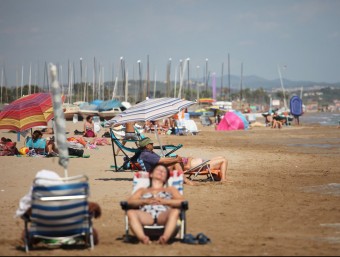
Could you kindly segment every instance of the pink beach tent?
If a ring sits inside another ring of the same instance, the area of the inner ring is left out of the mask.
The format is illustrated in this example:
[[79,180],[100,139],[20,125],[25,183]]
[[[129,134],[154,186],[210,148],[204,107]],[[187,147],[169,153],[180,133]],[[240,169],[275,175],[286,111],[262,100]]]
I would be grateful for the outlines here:
[[244,130],[245,128],[244,122],[236,113],[232,112],[226,112],[223,118],[218,125],[216,130]]

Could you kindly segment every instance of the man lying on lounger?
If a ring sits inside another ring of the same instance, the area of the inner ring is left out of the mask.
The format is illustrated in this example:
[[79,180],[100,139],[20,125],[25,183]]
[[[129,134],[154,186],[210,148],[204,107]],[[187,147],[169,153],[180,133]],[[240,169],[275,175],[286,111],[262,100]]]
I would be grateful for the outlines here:
[[[198,165],[205,160],[198,158],[186,158],[178,156],[174,157],[161,157],[153,151],[153,141],[147,137],[139,141],[139,145],[142,150],[139,157],[144,163],[146,170],[148,171],[152,170],[153,167],[158,164],[162,164],[166,166],[171,170],[173,169],[181,171],[189,169]],[[226,182],[226,174],[228,162],[224,157],[219,156],[211,159],[208,163],[212,169],[216,169],[220,170],[220,174],[213,178],[222,182]],[[184,176],[184,183],[191,185],[195,185],[195,183]]]

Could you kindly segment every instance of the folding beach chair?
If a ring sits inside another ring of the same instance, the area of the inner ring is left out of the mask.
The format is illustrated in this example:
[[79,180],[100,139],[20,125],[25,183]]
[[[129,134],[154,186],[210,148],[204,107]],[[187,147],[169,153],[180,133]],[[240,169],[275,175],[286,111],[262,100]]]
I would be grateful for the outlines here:
[[212,123],[209,117],[207,116],[201,115],[200,118],[201,124],[204,126],[210,126]]
[[175,126],[176,135],[187,135],[188,133],[188,131],[185,124],[185,120],[176,120],[176,128]]
[[[177,223],[177,227],[175,237],[181,239],[183,239],[186,232],[186,212],[188,209],[188,201],[183,201],[180,208],[180,212],[179,219]],[[142,187],[148,187],[150,182],[149,173],[145,171],[139,171],[134,174],[133,183],[133,187],[132,194],[137,190]],[[175,170],[171,174],[168,182],[168,186],[172,186],[176,187],[181,194],[183,194],[183,173]],[[164,225],[159,225],[155,224],[146,226],[148,225],[143,226],[146,235],[152,238],[156,238],[162,235],[164,231]],[[128,205],[127,201],[120,201],[121,208],[125,211],[125,236],[124,241],[128,242],[130,240],[129,225],[129,220],[127,214],[127,210],[134,208]]]
[[190,120],[191,119],[187,120],[183,120],[185,127],[187,131],[187,134],[196,135],[199,133],[199,130],[198,130],[196,122],[194,120]]
[[[116,136],[112,128],[110,128],[110,132],[112,144],[112,148],[114,157],[114,165],[110,166],[113,167],[117,171],[128,169],[130,168],[128,164],[135,162],[131,159],[134,155],[138,159],[138,155],[141,151],[141,149],[137,148],[131,148],[126,146],[122,144],[121,140]],[[160,150],[167,152],[163,155],[167,157],[168,157],[183,146],[182,144],[176,145],[178,146],[172,145],[154,146],[154,149],[159,150]],[[123,160],[124,158],[124,163],[119,167],[118,168],[117,163],[115,151],[115,145],[120,148],[120,149],[124,155]]]
[[187,178],[191,180],[195,179],[196,177],[200,175],[207,176],[207,179],[211,181],[215,181],[213,174],[214,175],[219,176],[220,170],[211,169],[209,163],[210,160],[205,160],[205,161],[198,165],[194,167],[184,171],[185,176],[186,175],[190,175]]
[[83,242],[86,247],[94,248],[94,243],[92,223],[92,217],[89,213],[88,206],[89,186],[88,181],[88,176],[82,175],[57,179],[40,178],[36,178],[33,183],[32,192],[31,216],[23,215],[22,217],[25,222],[25,248],[26,252],[33,248],[33,242],[38,238],[48,240],[79,239]]

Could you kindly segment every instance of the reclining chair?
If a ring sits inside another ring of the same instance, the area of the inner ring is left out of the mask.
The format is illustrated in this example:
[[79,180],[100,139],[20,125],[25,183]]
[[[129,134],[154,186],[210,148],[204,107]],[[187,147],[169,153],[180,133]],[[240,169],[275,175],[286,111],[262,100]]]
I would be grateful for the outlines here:
[[[121,140],[116,136],[112,128],[110,128],[110,132],[112,144],[112,148],[114,157],[114,165],[111,166],[111,168],[115,168],[116,173],[118,171],[129,169],[134,169],[133,164],[137,162],[136,161],[138,157],[138,155],[141,151],[141,149],[137,148],[131,148],[126,146],[122,144]],[[174,145],[163,145],[162,147],[158,146],[154,146],[154,149],[159,150],[165,151],[164,157],[172,156],[170,155],[172,154],[183,146],[184,145],[180,144],[176,146]],[[117,163],[115,151],[115,145],[120,148],[120,149],[124,155],[124,163],[119,167],[118,168]]]
[[192,180],[196,178],[200,175],[206,175],[208,180],[213,181],[215,181],[214,176],[219,176],[220,172],[220,170],[215,169],[211,169],[209,162],[211,160],[205,160],[205,161],[198,165],[189,169],[184,171],[184,175],[188,175],[188,179]]
[[[183,201],[180,208],[181,208],[180,215],[179,219],[177,223],[176,235],[173,236],[180,239],[183,239],[186,232],[186,212],[188,209],[188,201]],[[132,194],[137,190],[142,187],[148,187],[150,182],[149,177],[149,173],[145,171],[139,171],[134,174],[133,183],[133,189]],[[182,195],[183,193],[183,173],[177,171],[173,171],[168,181],[168,186],[173,186],[177,188]],[[146,225],[143,227],[146,234],[152,238],[156,238],[162,235],[164,230],[164,226],[155,224],[148,226]],[[127,201],[120,201],[121,208],[125,211],[125,234],[124,241],[129,243],[131,236],[129,230],[129,220],[127,215],[127,211],[133,207],[128,205]]]

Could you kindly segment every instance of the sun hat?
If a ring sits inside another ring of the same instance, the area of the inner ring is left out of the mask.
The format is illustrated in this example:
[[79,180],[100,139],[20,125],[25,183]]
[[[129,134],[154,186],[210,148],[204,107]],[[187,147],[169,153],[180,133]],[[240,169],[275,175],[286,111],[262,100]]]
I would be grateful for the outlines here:
[[139,141],[139,146],[143,148],[149,144],[153,144],[153,141],[148,137],[144,138],[143,139]]

